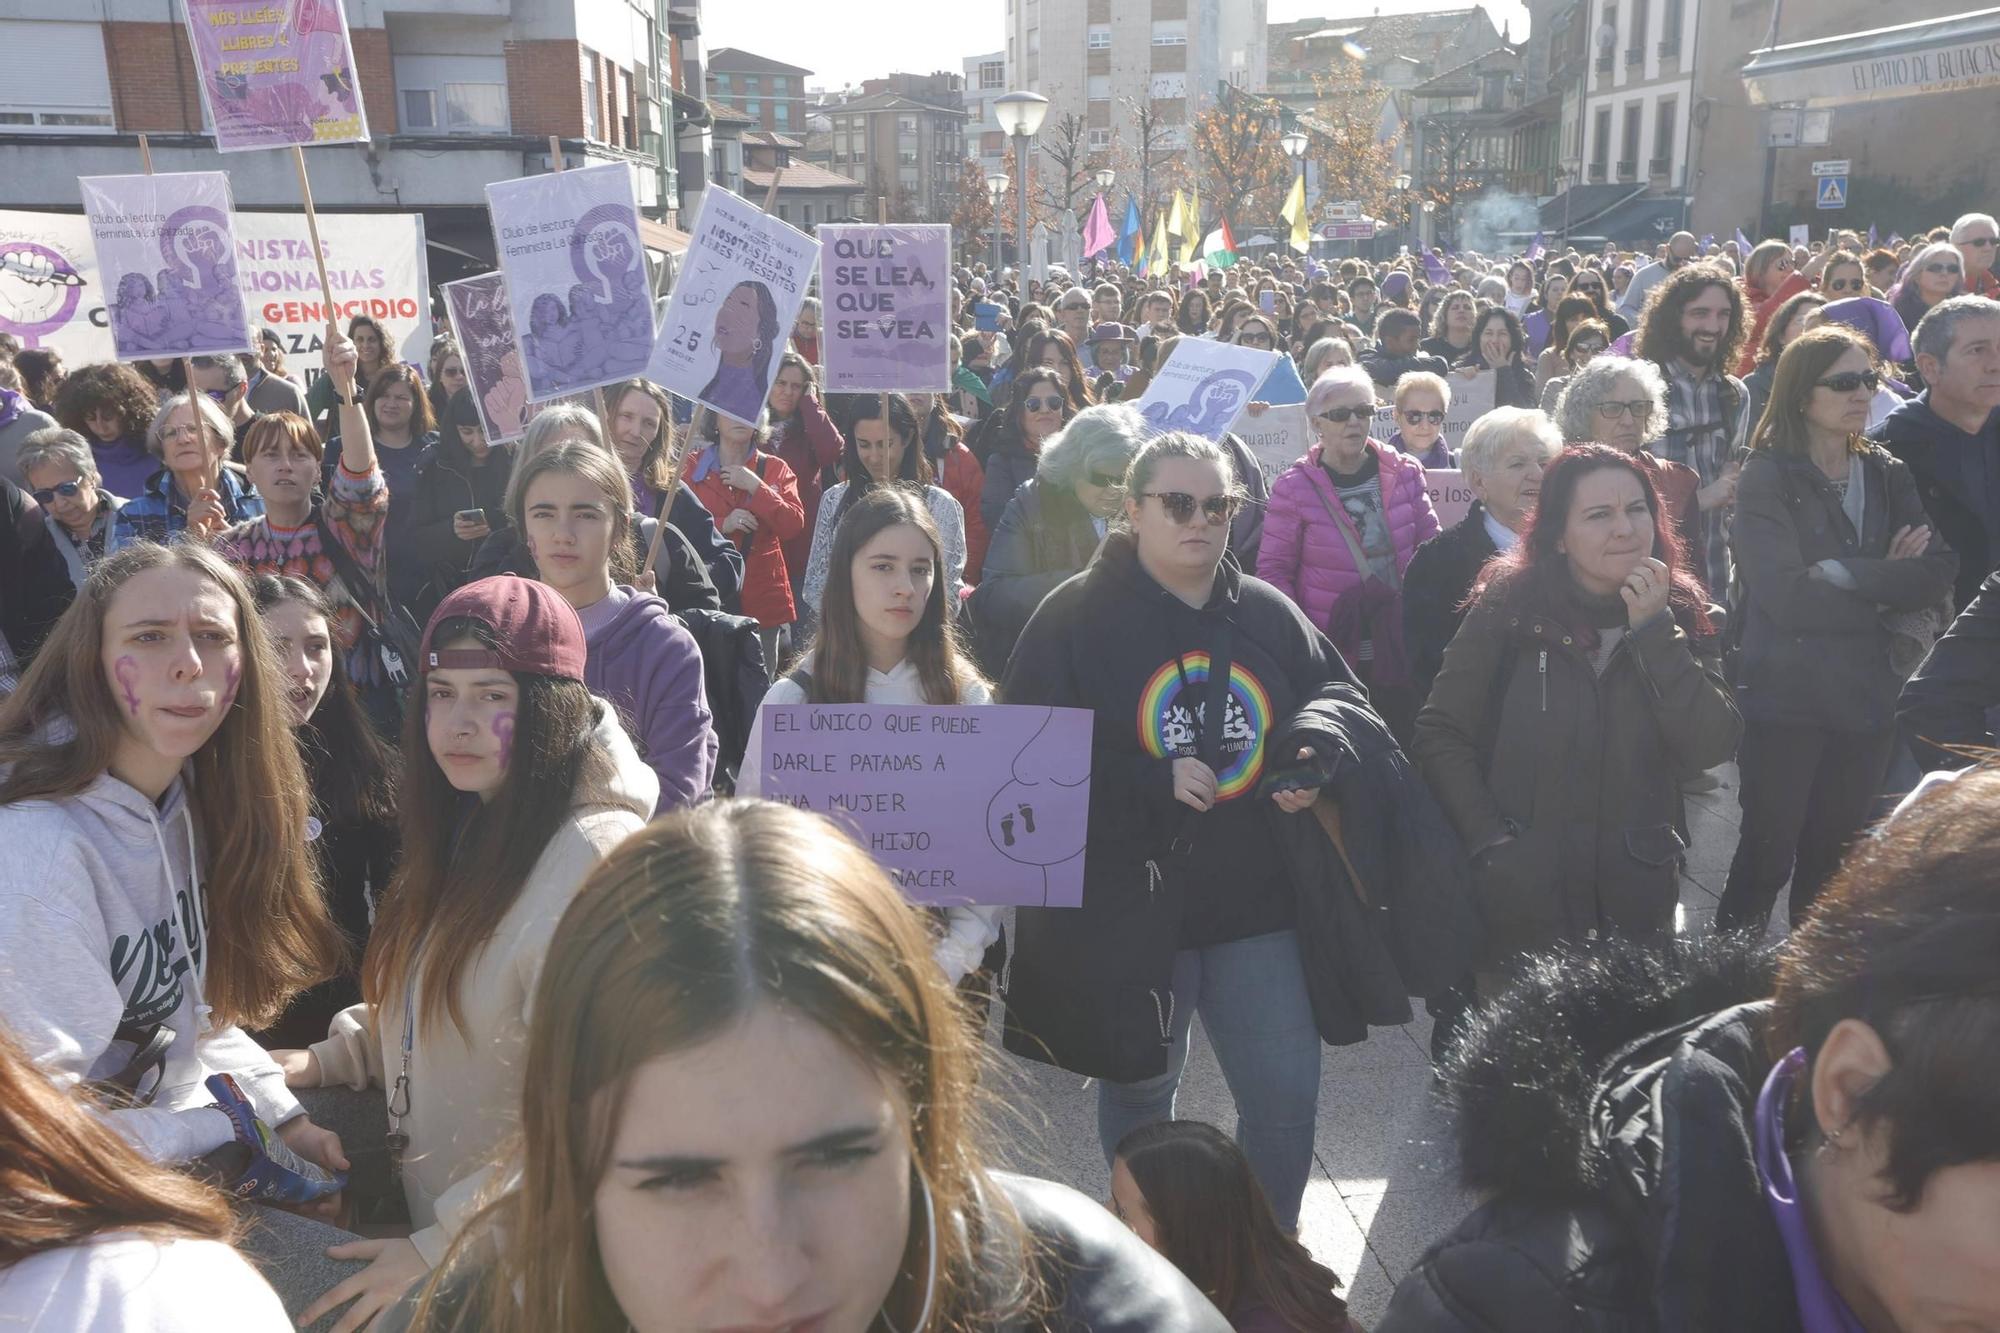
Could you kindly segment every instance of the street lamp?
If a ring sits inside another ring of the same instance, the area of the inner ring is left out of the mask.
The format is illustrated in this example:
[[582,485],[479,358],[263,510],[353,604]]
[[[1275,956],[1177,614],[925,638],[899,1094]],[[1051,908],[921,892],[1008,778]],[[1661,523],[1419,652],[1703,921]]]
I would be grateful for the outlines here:
[[1115,179],[1115,171],[1109,167],[1099,169],[1095,174],[1095,180],[1100,192],[1108,192],[1113,186]]
[[1405,213],[1405,228],[1407,234],[1413,224],[1411,205],[1408,195],[1412,182],[1412,177],[1406,172],[1399,172],[1392,179],[1392,185],[1395,191],[1403,197]]
[[985,182],[992,206],[993,220],[992,224],[994,261],[993,282],[997,285],[1000,279],[1001,262],[1000,225],[998,209],[1009,185],[1009,177],[1003,172],[995,172],[986,175]]
[[1303,160],[1309,144],[1308,136],[1302,131],[1294,129],[1281,136],[1280,143],[1286,155],[1296,161]]
[[1029,176],[1028,144],[1041,127],[1049,105],[1047,97],[1029,91],[1016,91],[1005,94],[994,102],[993,111],[1001,132],[1015,139],[1018,195],[1017,267],[1020,271],[1022,293],[1026,292],[1025,269],[1028,250]]
[[1429,233],[1433,224],[1433,216],[1437,207],[1436,200],[1426,199],[1422,202],[1421,209],[1424,216],[1424,225],[1420,232],[1418,244],[1420,249],[1427,246],[1430,238]]

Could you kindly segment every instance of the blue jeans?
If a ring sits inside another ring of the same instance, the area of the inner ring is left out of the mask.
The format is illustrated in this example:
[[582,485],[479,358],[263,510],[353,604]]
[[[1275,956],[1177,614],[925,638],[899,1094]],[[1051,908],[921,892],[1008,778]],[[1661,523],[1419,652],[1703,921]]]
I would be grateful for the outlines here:
[[1168,1070],[1157,1077],[1133,1083],[1100,1082],[1098,1113],[1100,1139],[1108,1164],[1125,1135],[1143,1125],[1173,1118],[1176,1093],[1187,1059],[1191,1021],[1197,1010],[1237,1107],[1236,1137],[1282,1226],[1296,1232],[1302,1196],[1312,1166],[1322,1045],[1310,1006],[1295,932],[1288,930],[1198,949],[1180,950],[1175,956],[1172,981],[1173,1009]]

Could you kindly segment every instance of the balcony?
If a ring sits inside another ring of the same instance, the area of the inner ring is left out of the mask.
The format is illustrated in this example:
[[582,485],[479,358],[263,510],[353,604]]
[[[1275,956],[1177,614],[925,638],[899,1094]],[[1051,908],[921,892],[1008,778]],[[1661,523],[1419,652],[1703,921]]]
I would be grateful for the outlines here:
[[1644,58],[1643,47],[1631,47],[1625,53],[1625,64],[1629,67],[1642,65]]
[[1635,179],[1637,166],[1636,161],[1624,160],[1617,163],[1617,179],[1622,182],[1629,182]]
[[1607,53],[1598,57],[1595,63],[1597,73],[1606,74],[1612,72],[1613,66],[1613,58],[1611,54]]
[[1605,183],[1607,175],[1607,167],[1605,163],[1600,161],[1591,163],[1588,169],[1588,178],[1591,183]]
[[1649,178],[1663,180],[1670,175],[1672,166],[1671,158],[1655,158],[1648,161],[1648,172]]
[[1658,44],[1657,53],[1661,58],[1678,58],[1680,51],[1680,43],[1677,38],[1662,41]]

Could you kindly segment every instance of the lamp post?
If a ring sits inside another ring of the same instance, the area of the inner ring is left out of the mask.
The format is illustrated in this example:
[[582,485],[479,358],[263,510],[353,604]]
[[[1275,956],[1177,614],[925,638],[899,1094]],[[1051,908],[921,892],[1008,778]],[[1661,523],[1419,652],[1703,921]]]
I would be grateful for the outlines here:
[[1009,185],[1009,178],[1003,171],[987,174],[985,182],[992,208],[992,224],[994,261],[993,282],[998,284],[1002,267],[1001,242],[1001,228],[998,210]]
[[1392,186],[1402,198],[1405,214],[1405,230],[1407,235],[1413,222],[1408,192],[1412,183],[1412,177],[1407,173],[1397,173],[1392,180]]
[[1040,128],[1049,106],[1048,98],[1029,91],[1014,91],[1001,96],[993,105],[995,118],[1003,133],[1014,139],[1016,146],[1016,169],[1018,177],[1017,265],[1023,297],[1027,291],[1025,270],[1028,252],[1029,176],[1028,145]]
[[1427,248],[1430,240],[1429,232],[1433,223],[1433,218],[1437,205],[1434,200],[1426,199],[1421,206],[1421,211],[1424,216],[1424,224],[1420,231],[1419,248]]

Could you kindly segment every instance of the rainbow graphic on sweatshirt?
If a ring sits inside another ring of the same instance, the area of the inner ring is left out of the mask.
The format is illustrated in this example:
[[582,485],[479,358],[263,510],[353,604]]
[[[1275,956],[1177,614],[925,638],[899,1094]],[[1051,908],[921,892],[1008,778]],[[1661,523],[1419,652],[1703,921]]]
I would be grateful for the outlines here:
[[[1211,658],[1205,650],[1167,659],[1150,677],[1140,692],[1137,725],[1142,748],[1153,757],[1196,757],[1203,718]],[[1228,800],[1253,789],[1261,773],[1272,712],[1270,696],[1260,680],[1240,662],[1232,662],[1219,750],[1218,801]]]

